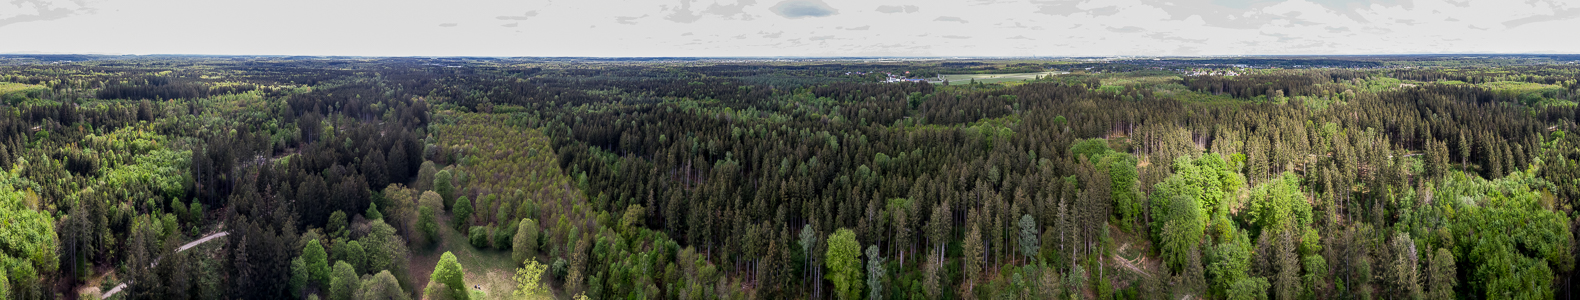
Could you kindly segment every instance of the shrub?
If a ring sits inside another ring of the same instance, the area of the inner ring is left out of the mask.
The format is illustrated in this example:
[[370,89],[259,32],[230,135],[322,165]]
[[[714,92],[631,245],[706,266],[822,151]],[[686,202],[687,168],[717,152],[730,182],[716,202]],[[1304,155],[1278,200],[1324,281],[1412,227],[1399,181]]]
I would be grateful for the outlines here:
[[490,243],[489,234],[490,228],[485,226],[471,226],[469,233],[469,241],[474,248],[484,249],[488,248]]

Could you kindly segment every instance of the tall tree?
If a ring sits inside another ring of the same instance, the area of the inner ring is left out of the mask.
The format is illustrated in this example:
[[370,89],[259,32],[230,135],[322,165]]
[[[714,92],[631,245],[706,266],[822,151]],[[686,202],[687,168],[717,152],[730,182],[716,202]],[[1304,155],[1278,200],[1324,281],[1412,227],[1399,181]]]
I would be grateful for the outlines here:
[[441,257],[429,279],[429,285],[424,291],[424,298],[443,297],[450,299],[469,299],[469,294],[465,285],[464,278],[464,271],[462,267],[458,262],[456,256],[447,250]]
[[869,245],[865,252],[867,259],[867,274],[866,285],[868,289],[868,295],[867,300],[882,300],[884,295],[883,288],[886,284],[884,278],[887,273],[884,266],[884,260],[879,254],[879,250],[876,245]]
[[860,246],[855,237],[855,233],[847,228],[841,228],[828,237],[828,247],[825,257],[825,261],[830,272],[829,278],[835,285],[837,294],[841,299],[854,300],[861,298],[860,288],[863,283],[860,264]]
[[1454,258],[1453,254],[1447,249],[1443,248],[1439,248],[1433,253],[1429,254],[1429,263],[1427,275],[1429,279],[1425,296],[1428,299],[1455,299],[1455,295],[1454,288],[1457,283],[1457,276]]
[[301,258],[304,260],[310,280],[322,287],[326,287],[330,286],[331,272],[328,262],[327,254],[318,239],[307,241],[307,245],[303,249]]
[[352,300],[357,291],[360,290],[360,280],[358,279],[357,272],[352,265],[344,261],[337,261],[335,265],[328,294],[328,298],[332,300]]

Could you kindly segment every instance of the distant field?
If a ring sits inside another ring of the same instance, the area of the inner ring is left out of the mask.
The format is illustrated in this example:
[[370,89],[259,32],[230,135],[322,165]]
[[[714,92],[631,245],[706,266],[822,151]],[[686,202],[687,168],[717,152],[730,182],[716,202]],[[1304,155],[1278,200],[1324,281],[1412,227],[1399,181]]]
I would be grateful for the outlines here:
[[[1069,72],[1057,71],[1049,72],[1025,73],[999,74],[962,74],[940,75],[943,79],[952,83],[964,83],[969,82],[974,78],[977,82],[986,83],[998,83],[1012,81],[1018,81],[1031,79],[1035,79],[1039,76],[1045,76],[1065,74]],[[928,78],[932,80],[937,78]]]
[[4,82],[0,82],[0,95],[8,94],[14,92],[21,91],[34,88],[44,88],[43,86],[17,83]]

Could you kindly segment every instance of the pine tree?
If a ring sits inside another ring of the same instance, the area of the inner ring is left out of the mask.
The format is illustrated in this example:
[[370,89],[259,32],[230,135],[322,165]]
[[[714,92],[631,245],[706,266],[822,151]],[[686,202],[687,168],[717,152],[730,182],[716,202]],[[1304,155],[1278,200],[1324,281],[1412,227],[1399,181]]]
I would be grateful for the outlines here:
[[[949,202],[942,202],[934,207],[930,221],[928,223],[928,238],[936,250],[932,252],[943,252],[948,239],[949,239],[951,216]],[[941,264],[942,260],[933,262]]]
[[1034,257],[1039,253],[1039,238],[1037,230],[1037,223],[1031,215],[1027,214],[1022,216],[1018,224],[1020,228],[1020,239],[1019,243],[1020,249],[1020,253],[1027,259],[1026,264],[1035,264]]
[[962,271],[968,280],[968,290],[974,288],[974,285],[982,281],[984,259],[985,251],[982,242],[982,236],[981,231],[978,225],[972,224],[962,243],[964,252],[962,259]]
[[940,254],[935,251],[930,251],[923,273],[924,278],[923,285],[928,297],[933,298],[941,298],[943,290],[940,274],[942,266]]
[[884,295],[883,288],[885,286],[884,275],[886,275],[883,258],[879,256],[879,248],[875,245],[870,245],[865,252],[868,261],[866,271],[868,294],[867,300],[882,300]]
[[1453,254],[1447,249],[1443,248],[1439,248],[1435,253],[1429,254],[1429,258],[1430,264],[1428,268],[1427,276],[1429,277],[1428,288],[1425,295],[1426,299],[1455,299],[1455,295],[1454,288],[1457,283],[1457,279],[1456,268]]
[[1401,299],[1422,299],[1424,296],[1420,282],[1420,277],[1417,267],[1417,258],[1414,241],[1407,235],[1403,233],[1396,233],[1392,241],[1391,247],[1395,255],[1388,277],[1392,282],[1394,298]]

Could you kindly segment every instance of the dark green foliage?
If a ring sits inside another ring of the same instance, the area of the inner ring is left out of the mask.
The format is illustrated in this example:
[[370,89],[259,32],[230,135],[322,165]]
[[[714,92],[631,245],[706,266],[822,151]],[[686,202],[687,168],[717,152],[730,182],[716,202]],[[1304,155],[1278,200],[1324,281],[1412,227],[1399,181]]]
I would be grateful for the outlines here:
[[453,212],[452,217],[452,227],[456,228],[457,230],[464,231],[472,224],[472,217],[473,209],[472,202],[467,196],[463,196],[455,200],[455,203],[452,207]]
[[[656,299],[1000,298],[1151,297],[1222,299],[1565,298],[1573,292],[1576,200],[1580,193],[1580,151],[1574,136],[1580,72],[1550,56],[1237,58],[1082,61],[994,60],[727,63],[712,61],[592,63],[554,59],[350,59],[147,57],[0,66],[0,84],[28,86],[7,96],[0,122],[0,199],[10,224],[0,231],[0,290],[7,299],[42,299],[114,265],[120,280],[147,282],[127,289],[128,298],[282,299],[317,290],[326,298],[347,299],[339,264],[365,275],[352,299],[426,295],[410,282],[408,239],[425,253],[460,241],[437,242],[442,225],[465,231],[470,245],[512,250],[512,260],[554,259],[557,297]],[[1010,84],[877,83],[875,76],[845,72],[908,71],[912,74],[1034,72],[1049,70],[1078,71]],[[231,234],[189,254],[171,254],[180,243],[220,228]],[[849,255],[855,267],[836,270],[829,254],[847,243],[873,253]],[[431,298],[466,297],[464,283],[437,283]],[[819,235],[844,227],[837,244]]]
[[468,241],[474,248],[483,249],[489,248],[491,242],[490,237],[490,232],[492,228],[485,226],[472,226],[468,232]]
[[514,236],[517,232],[516,226],[520,223],[514,222],[506,222],[496,227],[494,226],[490,226],[490,239],[491,247],[498,250],[511,250]]
[[435,174],[432,186],[433,186],[433,191],[437,192],[443,199],[444,206],[447,210],[453,207],[453,204],[456,199],[455,190],[452,173],[448,168]]
[[358,270],[364,271],[364,273],[374,273],[382,271],[387,271],[395,275],[403,289],[411,290],[412,284],[408,280],[409,272],[407,263],[410,259],[410,253],[406,241],[398,235],[395,228],[379,220],[369,222],[369,231],[358,243],[365,249],[366,257],[366,263],[365,268],[359,266]]
[[1097,138],[1080,140],[1072,145],[1070,151],[1073,157],[1083,160],[1090,160],[1094,161],[1104,156],[1113,151],[1109,146],[1107,140]]
[[1455,293],[1454,288],[1456,285],[1458,276],[1453,255],[1448,249],[1440,248],[1429,255],[1429,261],[1426,272],[1427,280],[1425,297],[1429,299],[1455,299]]
[[346,214],[342,211],[335,211],[330,215],[325,231],[333,238],[341,239],[346,238],[349,233],[347,226],[348,226],[348,222]]
[[348,263],[357,270],[366,271],[368,268],[366,251],[361,242],[353,240],[338,243],[334,250],[334,260]]

